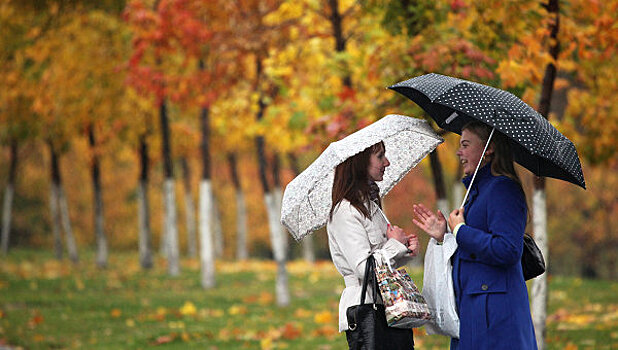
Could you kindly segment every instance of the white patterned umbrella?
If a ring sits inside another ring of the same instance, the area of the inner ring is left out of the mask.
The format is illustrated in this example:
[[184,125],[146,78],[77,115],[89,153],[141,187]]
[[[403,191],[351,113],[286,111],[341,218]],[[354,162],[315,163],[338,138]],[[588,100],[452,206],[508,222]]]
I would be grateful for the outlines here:
[[281,216],[281,222],[289,231],[296,240],[300,240],[305,236],[320,228],[326,224],[332,203],[332,190],[335,168],[348,158],[379,142],[384,142],[387,157],[391,165],[385,169],[383,180],[377,183],[382,197],[428,154],[444,141],[432,129],[426,121],[401,115],[388,115],[362,129],[357,131],[341,140],[331,143],[315,161],[287,185],[283,197]]

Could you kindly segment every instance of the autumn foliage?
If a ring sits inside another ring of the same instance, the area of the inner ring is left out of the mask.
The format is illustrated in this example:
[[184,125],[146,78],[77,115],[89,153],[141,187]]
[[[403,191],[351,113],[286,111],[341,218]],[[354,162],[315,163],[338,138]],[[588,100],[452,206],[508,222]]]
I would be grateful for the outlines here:
[[[156,151],[162,142],[155,117],[164,98],[169,104],[174,165],[184,156],[193,169],[201,169],[198,109],[209,108],[214,192],[220,211],[225,247],[223,258],[233,258],[235,248],[235,193],[226,159],[229,151],[239,155],[239,172],[248,205],[251,255],[269,257],[268,231],[253,143],[255,136],[265,137],[268,158],[281,155],[283,187],[294,176],[291,159],[297,159],[301,171],[329,144],[391,112],[423,117],[423,113],[413,104],[384,88],[395,82],[429,72],[447,74],[507,89],[537,107],[544,66],[550,61],[548,23],[555,20],[538,1],[528,0],[514,2],[453,0],[423,1],[211,0],[131,0],[119,11],[114,1],[94,5],[78,1],[25,2],[1,0],[0,21],[7,34],[0,37],[0,162],[9,164],[9,144],[20,144],[12,227],[11,245],[47,248],[52,244],[48,211],[49,165],[48,143],[52,143],[64,158],[61,167],[78,244],[84,247],[94,242],[89,167],[95,155],[101,159],[106,223],[112,248],[134,249],[137,239],[136,188],[139,175],[137,149],[140,136]],[[584,191],[556,180],[548,181],[549,233],[552,256],[550,272],[581,273],[617,278],[615,252],[618,209],[616,202],[617,108],[618,75],[616,58],[618,1],[563,1],[560,19],[558,72],[549,120],[577,145],[589,190]],[[385,200],[386,207],[396,222],[412,232],[410,205],[415,201],[435,202],[428,163],[422,162]],[[151,151],[151,223],[155,237],[160,236],[162,155]],[[457,183],[458,165],[453,156],[457,138],[446,134],[447,141],[439,150],[448,184]],[[328,258],[323,231],[317,233],[319,257]],[[292,324],[275,329],[282,339],[299,331]],[[200,172],[194,170],[189,181],[192,195],[196,197]],[[86,130],[92,125],[98,134],[95,147],[88,146]],[[0,166],[0,186],[9,178],[9,168]],[[185,227],[180,223],[181,246],[186,243]],[[576,255],[585,267],[568,263]],[[184,203],[178,202],[179,217],[185,214]],[[293,257],[299,256],[298,244],[291,247]]]

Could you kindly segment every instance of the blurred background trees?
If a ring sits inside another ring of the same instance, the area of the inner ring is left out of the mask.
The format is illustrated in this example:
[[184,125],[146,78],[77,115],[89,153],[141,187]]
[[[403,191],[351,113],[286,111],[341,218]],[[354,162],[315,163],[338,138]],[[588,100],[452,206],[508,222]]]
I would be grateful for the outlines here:
[[[384,88],[406,78],[430,72],[452,75],[508,89],[535,107],[539,106],[543,75],[549,62],[557,68],[549,120],[578,146],[588,187],[585,191],[557,180],[546,181],[549,272],[615,279],[618,217],[617,102],[617,1],[593,2],[578,0],[560,3],[559,57],[551,57],[550,14],[538,1],[397,0],[250,0],[212,1],[182,0],[132,1],[0,0],[0,162],[0,185],[2,197],[2,252],[7,255],[14,246],[41,247],[78,261],[80,249],[95,249],[97,266],[103,267],[115,250],[139,249],[143,268],[151,266],[153,252],[164,251],[172,274],[179,273],[178,256],[199,254],[203,265],[202,286],[215,285],[214,260],[219,246],[221,259],[274,258],[280,263],[280,278],[285,282],[285,260],[329,258],[324,231],[315,234],[308,253],[276,225],[280,191],[331,142],[391,112],[423,117],[421,109]],[[459,197],[461,171],[454,155],[458,138],[445,133],[446,141],[432,158],[422,162],[386,197],[385,206],[392,220],[412,233],[410,204],[421,201],[432,205],[455,206]],[[525,188],[532,207],[533,177],[522,169]],[[436,163],[441,167],[441,180],[436,181]],[[285,304],[285,292],[282,288],[278,300]]]

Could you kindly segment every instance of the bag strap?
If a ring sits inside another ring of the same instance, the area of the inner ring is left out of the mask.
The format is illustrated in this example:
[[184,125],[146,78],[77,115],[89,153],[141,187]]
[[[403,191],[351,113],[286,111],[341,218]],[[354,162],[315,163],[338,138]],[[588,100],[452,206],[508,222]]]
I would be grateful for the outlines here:
[[361,293],[360,305],[365,305],[365,298],[368,286],[369,281],[371,280],[374,297],[373,305],[376,310],[377,294],[377,285],[375,277],[374,262],[374,257],[375,256],[371,255],[367,258],[366,263],[365,272],[363,282]]
[[[377,283],[375,278],[374,265],[374,256],[370,255],[366,260],[366,264],[364,277],[362,287],[360,303],[359,305],[364,305],[365,298],[367,290],[369,280],[371,279],[373,284],[374,296],[373,309],[378,310],[376,305],[377,295]],[[353,314],[353,318],[354,322],[348,325],[350,331],[355,331],[358,325],[357,316],[358,308],[356,308]]]

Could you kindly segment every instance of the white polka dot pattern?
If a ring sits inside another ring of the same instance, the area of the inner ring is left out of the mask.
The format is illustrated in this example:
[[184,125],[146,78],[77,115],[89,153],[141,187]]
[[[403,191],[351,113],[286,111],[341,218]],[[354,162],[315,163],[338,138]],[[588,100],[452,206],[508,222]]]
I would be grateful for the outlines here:
[[[514,156],[516,161],[537,175],[556,178],[568,181],[585,188],[585,182],[579,158],[573,143],[556,129],[542,116],[530,106],[514,95],[506,91],[478,83],[433,73],[403,81],[389,87],[416,102],[443,128],[460,134],[464,124],[473,119],[484,122],[509,137],[512,141]],[[458,112],[458,117],[446,124],[446,120],[454,112]],[[429,99],[429,103],[420,100],[418,93]]]

